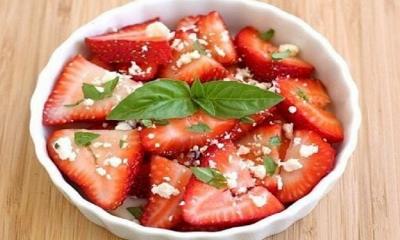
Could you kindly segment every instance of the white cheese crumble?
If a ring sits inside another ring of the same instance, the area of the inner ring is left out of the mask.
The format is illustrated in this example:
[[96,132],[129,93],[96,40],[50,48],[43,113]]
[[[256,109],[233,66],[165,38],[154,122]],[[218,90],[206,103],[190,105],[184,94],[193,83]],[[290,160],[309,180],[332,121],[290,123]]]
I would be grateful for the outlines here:
[[277,181],[277,188],[278,190],[282,190],[283,188],[283,184],[282,177],[280,175],[276,175],[275,177]]
[[318,152],[319,150],[318,146],[313,144],[311,145],[301,145],[300,150],[299,149],[300,154],[302,157],[306,157],[306,158]]
[[150,139],[154,139],[155,138],[155,134],[154,133],[150,133],[146,136]]
[[266,170],[264,165],[256,165],[258,166],[253,166],[249,168],[252,173],[253,173],[256,178],[260,179],[264,179],[266,176]]
[[271,153],[272,151],[269,147],[265,146],[262,146],[262,153],[265,155],[267,155]]
[[302,139],[298,137],[295,137],[293,140],[294,145],[302,144],[301,143],[301,141]]
[[289,113],[290,113],[294,114],[297,110],[298,109],[294,106],[290,106],[288,109]]
[[101,176],[105,176],[107,173],[105,169],[101,167],[97,167],[95,171],[96,171],[97,174]]
[[133,128],[125,121],[121,122],[118,122],[117,127],[116,125],[115,130],[130,130]]
[[217,166],[215,161],[211,160],[209,160],[208,163],[209,163],[209,167],[212,168],[216,168],[216,166]]
[[93,105],[95,101],[93,99],[87,98],[83,100],[83,105],[88,106],[92,106]]
[[109,165],[115,168],[119,167],[122,163],[122,159],[118,157],[114,156],[111,157],[106,159],[105,158],[104,163],[105,165]]
[[57,153],[60,159],[63,160],[75,161],[77,156],[76,152],[73,149],[71,140],[67,137],[61,137],[54,142],[53,147]]
[[164,182],[158,185],[153,185],[151,191],[154,194],[156,194],[164,198],[168,199],[172,196],[176,196],[180,194],[179,190],[170,184],[166,182]]
[[171,47],[177,51],[179,51],[179,52],[183,50],[185,46],[185,44],[181,39],[177,38],[175,39],[174,39],[171,45]]
[[217,54],[222,57],[226,56],[226,55],[225,51],[217,46],[214,47]]
[[280,44],[278,51],[280,52],[284,52],[288,51],[290,57],[294,57],[298,55],[300,51],[299,47],[293,44],[282,44],[281,46]]
[[290,172],[297,170],[302,168],[303,166],[299,161],[298,159],[288,159],[287,161],[283,162],[280,163],[280,167],[281,165],[285,171]]
[[240,145],[238,151],[237,149],[237,153],[239,156],[242,155],[248,154],[250,151],[251,150],[247,147],[243,145]]
[[196,59],[199,59],[201,57],[200,53],[196,50],[194,51],[182,54],[178,60],[177,59],[176,66],[179,68],[184,65],[189,63]]
[[132,61],[131,63],[131,67],[128,70],[129,74],[133,76],[145,76],[146,74],[150,74],[152,67],[149,67],[144,70],[139,66],[135,63],[137,62]]
[[287,137],[285,138],[292,139],[293,137],[293,128],[294,124],[292,123],[287,123],[283,124],[282,128],[283,128],[285,136]]
[[103,93],[105,89],[103,88],[105,87],[95,86],[95,88],[98,92]]
[[223,42],[227,42],[231,39],[230,38],[228,31],[227,32],[226,30],[222,32],[221,35],[221,39]]
[[144,52],[147,52],[148,50],[148,46],[147,45],[143,45],[141,49],[143,53]]
[[224,174],[225,178],[226,178],[228,187],[231,189],[237,187],[237,183],[238,175],[236,172],[230,172],[232,173],[228,173]]
[[160,146],[160,143],[155,143],[155,147],[158,148],[160,148],[161,144]]
[[249,197],[257,207],[261,208],[262,207],[267,203],[267,195],[256,196],[251,194],[249,194]]
[[171,38],[173,34],[171,32],[169,28],[162,23],[158,21],[157,21],[150,24],[146,27],[145,32],[146,36],[151,37],[164,37],[168,39],[170,39]]

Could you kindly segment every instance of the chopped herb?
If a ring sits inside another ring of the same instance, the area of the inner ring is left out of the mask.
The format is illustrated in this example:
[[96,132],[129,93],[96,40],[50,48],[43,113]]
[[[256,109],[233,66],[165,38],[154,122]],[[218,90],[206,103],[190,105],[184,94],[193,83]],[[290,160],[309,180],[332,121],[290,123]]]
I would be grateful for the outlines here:
[[136,219],[140,219],[143,213],[143,209],[140,207],[128,207],[127,209]]
[[193,48],[198,51],[200,55],[205,55],[207,54],[204,47],[200,44],[198,40],[196,40],[193,44]]
[[276,52],[272,53],[271,57],[272,57],[273,60],[280,60],[290,57],[291,53],[291,51],[289,50],[285,50],[287,51],[280,52]]
[[215,187],[219,189],[227,186],[227,181],[225,177],[217,170],[212,168],[196,167],[192,167],[191,169],[196,178],[201,181]]
[[268,175],[271,176],[275,173],[277,166],[278,166],[272,158],[268,156],[265,156],[264,159],[264,166]]
[[127,142],[127,141],[121,139],[119,142],[119,147],[122,148],[124,147]]
[[75,143],[79,146],[89,146],[93,140],[99,137],[101,135],[99,134],[88,132],[75,132],[74,135],[74,139]]
[[57,143],[55,143],[54,146],[56,149],[59,149],[60,145]]
[[300,89],[297,89],[296,93],[298,97],[302,99],[304,101],[308,102],[309,100],[308,96],[307,95],[304,90],[299,88]]
[[260,38],[265,41],[268,41],[272,39],[275,33],[275,30],[273,29],[268,29],[270,30],[260,33]]
[[78,105],[84,101],[84,99],[82,99],[74,103],[70,104],[65,104],[64,107],[73,107]]
[[269,144],[272,146],[279,146],[281,144],[281,140],[279,136],[274,136],[269,139]]
[[203,133],[210,132],[211,130],[211,129],[207,124],[203,123],[200,123],[202,122],[196,124],[189,126],[191,127],[187,127],[188,130],[192,132],[199,133]]
[[119,80],[119,77],[117,77],[112,80],[108,81],[101,86],[100,87],[103,88],[103,91],[99,91],[99,87],[94,85],[86,83],[83,83],[82,89],[84,96],[84,98],[89,98],[95,100],[101,100],[105,98],[111,97],[114,90]]
[[153,126],[153,121],[151,120],[146,119],[142,119],[141,121],[140,119],[140,122],[144,127],[149,128]]
[[169,124],[169,121],[167,119],[163,119],[161,120],[155,120],[152,122],[156,125],[160,126],[164,126]]
[[250,116],[247,116],[240,119],[240,120],[242,123],[251,124],[255,122]]

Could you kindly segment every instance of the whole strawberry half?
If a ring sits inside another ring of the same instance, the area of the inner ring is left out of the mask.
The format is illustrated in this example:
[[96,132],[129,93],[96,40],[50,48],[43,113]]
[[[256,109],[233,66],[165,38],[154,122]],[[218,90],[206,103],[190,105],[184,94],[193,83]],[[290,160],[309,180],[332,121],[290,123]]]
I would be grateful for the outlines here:
[[323,86],[319,80],[309,79],[302,79],[280,78],[278,82],[282,96],[284,97],[284,101],[279,106],[281,112],[294,122],[297,129],[303,128],[312,130],[316,132],[331,142],[339,142],[343,140],[344,136],[343,129],[339,121],[334,114],[327,110],[330,99]]
[[271,55],[279,50],[269,41],[263,40],[260,36],[260,32],[252,27],[246,27],[237,34],[235,39],[235,43],[240,56],[241,56],[244,63],[252,72],[254,74],[255,78],[261,81],[269,81],[274,79],[279,76],[286,76],[288,75],[295,78],[306,78],[311,76],[314,71],[314,67],[308,63],[296,57],[289,57],[279,60],[274,60]]
[[[162,228],[172,228],[178,223],[180,223],[182,218],[181,202],[186,188],[192,174],[190,170],[176,162],[171,161],[165,158],[158,156],[153,156],[151,160],[150,181],[152,188],[152,193],[148,200],[148,203],[145,207],[144,212],[140,220],[143,225],[148,226]],[[166,190],[168,187],[174,190],[172,193]],[[167,187],[160,187],[162,186],[169,186]],[[159,189],[157,191],[153,189]]]
[[296,170],[281,168],[280,174],[283,184],[283,188],[276,193],[277,198],[284,204],[289,204],[301,198],[310,192],[319,181],[332,170],[335,162],[335,151],[330,144],[325,142],[317,133],[307,130],[299,130],[294,132],[294,137],[287,151],[284,163],[286,162],[295,160],[300,164]]
[[53,89],[44,106],[43,119],[44,124],[49,125],[57,125],[79,121],[94,121],[105,120],[107,115],[111,112],[112,108],[133,91],[139,84],[122,77],[119,77],[118,83],[110,96],[97,101],[89,100],[84,101],[84,94],[82,88],[83,84],[89,84],[100,87],[105,83],[116,78],[118,75],[114,72],[110,72],[88,61],[80,55],[78,55],[69,61],[65,66],[54,86]]
[[232,119],[228,120],[222,120],[214,118],[205,113],[200,111],[191,116],[185,118],[168,120],[168,124],[161,126],[156,126],[153,128],[146,128],[141,131],[140,134],[144,148],[149,152],[154,154],[175,156],[183,152],[186,152],[196,145],[201,146],[205,145],[210,140],[218,137],[232,129],[237,121]]
[[[143,151],[139,139],[139,134],[135,131],[95,130],[78,130],[66,129],[64,130],[58,130],[51,134],[48,140],[47,145],[48,152],[50,157],[54,162],[65,177],[71,181],[87,199],[98,206],[107,210],[111,210],[117,208],[125,199],[131,187],[139,165],[142,160]],[[94,134],[98,137],[89,145],[85,146],[78,145],[75,140],[77,132],[83,132],[86,134]],[[125,142],[124,148],[120,147],[120,140]]]
[[151,63],[158,64],[167,64],[171,59],[171,49],[169,45],[169,36],[165,36],[158,32],[158,30],[152,30],[153,24],[160,24],[157,18],[142,23],[128,26],[120,29],[116,32],[107,33],[99,36],[89,37],[84,40],[86,44],[92,53],[99,57],[103,61],[109,63],[126,63],[135,62],[138,64],[147,64]]

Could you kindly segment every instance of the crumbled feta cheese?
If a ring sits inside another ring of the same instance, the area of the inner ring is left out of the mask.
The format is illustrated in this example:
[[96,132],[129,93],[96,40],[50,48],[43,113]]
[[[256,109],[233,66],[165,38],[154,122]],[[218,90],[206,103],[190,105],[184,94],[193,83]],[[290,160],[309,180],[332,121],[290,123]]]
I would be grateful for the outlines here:
[[239,156],[242,155],[248,154],[250,152],[250,148],[247,147],[243,145],[240,145],[238,151],[237,149],[237,153]]
[[240,194],[246,193],[247,192],[247,188],[245,187],[241,187],[237,189],[237,193]]
[[101,176],[105,176],[107,173],[105,169],[101,167],[97,167],[95,170],[97,174]]
[[198,30],[197,26],[193,24],[192,25],[184,26],[180,28],[181,31],[186,32],[190,30],[194,30],[192,31],[197,32]]
[[179,190],[170,184],[166,182],[164,182],[158,185],[153,185],[151,191],[154,194],[156,194],[164,198],[168,199],[172,196],[176,196],[180,194]]
[[115,168],[120,166],[122,163],[122,159],[118,157],[114,156],[111,157],[106,159],[105,158],[104,163],[105,165],[109,165]]
[[148,50],[148,46],[147,45],[143,45],[141,49],[143,53],[144,52],[147,52]]
[[278,190],[282,190],[283,188],[283,184],[282,177],[280,175],[276,175],[275,177],[277,181],[277,188]]
[[265,146],[262,146],[262,153],[265,155],[267,155],[271,153],[272,151],[269,147]]
[[105,89],[103,88],[105,87],[95,86],[95,88],[98,92],[103,93]]
[[228,31],[227,32],[226,30],[221,33],[221,38],[222,42],[227,42],[231,39],[230,38]]
[[211,160],[209,160],[208,163],[209,163],[209,167],[212,168],[216,168],[216,166],[217,166],[215,161]]
[[197,34],[195,33],[190,33],[188,36],[189,39],[193,41],[197,41],[198,37],[197,39]]
[[257,207],[261,208],[262,207],[267,203],[267,195],[264,194],[260,196],[256,196],[256,195],[249,194],[249,197]]
[[297,110],[298,109],[294,106],[290,106],[288,109],[289,113],[290,113],[294,114]]
[[236,79],[240,81],[244,81],[245,79],[252,78],[253,76],[248,68],[247,67],[245,68],[238,68],[236,69],[236,73],[234,77]]
[[179,204],[179,206],[184,206],[185,205],[185,201],[181,201]]
[[232,173],[228,173],[224,174],[225,178],[226,178],[228,187],[231,189],[237,187],[237,183],[238,175],[236,172],[230,172]]
[[166,26],[162,23],[158,21],[157,21],[150,24],[146,27],[145,32],[148,37],[164,37],[168,39],[170,39],[172,35],[168,27]]
[[292,123],[287,123],[283,124],[282,128],[283,128],[285,136],[287,137],[285,138],[292,139],[293,137],[293,128],[294,124]]
[[83,105],[88,106],[92,106],[93,105],[95,101],[93,99],[87,98],[83,100]]
[[201,153],[205,152],[208,148],[208,146],[204,145],[206,146],[204,146],[199,149]]
[[222,143],[218,143],[216,144],[218,149],[222,149],[224,146],[224,144]]
[[208,45],[208,42],[205,40],[200,38],[199,40],[198,38],[198,42],[203,45],[206,46]]
[[171,181],[171,178],[167,176],[166,176],[162,178],[164,179],[164,180],[168,182]]
[[133,61],[131,62],[131,66],[128,70],[129,74],[131,74],[133,76],[145,76],[145,75],[150,73],[152,69],[152,67],[145,68],[147,69],[145,70],[144,70]]
[[150,139],[154,139],[155,138],[155,134],[154,133],[150,133],[146,136]]
[[160,148],[161,144],[160,146],[160,143],[155,143],[155,147],[158,148]]
[[105,142],[103,144],[104,149],[105,148],[109,148],[113,145],[111,143]]
[[285,52],[288,51],[290,57],[294,57],[298,55],[300,50],[299,47],[293,44],[283,44],[279,46],[279,50],[277,51],[281,52]]
[[222,57],[226,56],[226,55],[225,51],[217,46],[215,46],[215,50],[218,55]]
[[182,54],[178,60],[177,59],[176,66],[179,68],[183,65],[187,64],[191,62],[193,61],[191,60],[199,59],[201,57],[200,53],[196,50],[194,51]]
[[298,159],[288,159],[287,161],[283,162],[282,162],[278,165],[282,166],[285,171],[290,172],[297,170],[302,168],[303,166],[299,161]]
[[103,143],[101,142],[94,142],[92,145],[91,143],[92,147],[97,148],[104,146],[103,145]]
[[107,180],[112,180],[112,178],[110,174],[107,174],[106,177]]
[[57,153],[60,159],[63,160],[75,161],[77,156],[73,149],[71,140],[67,137],[61,137],[54,142],[53,147]]
[[130,130],[133,128],[125,121],[121,122],[118,122],[117,127],[116,125],[115,130]]
[[293,140],[294,145],[297,145],[301,143],[301,138],[297,137],[296,136]]
[[306,158],[310,156],[319,151],[319,149],[317,145],[311,144],[313,145],[301,145],[300,147],[300,151],[299,151],[301,156]]
[[175,39],[174,39],[171,45],[171,47],[177,51],[179,51],[179,52],[183,50],[185,46],[184,42],[181,39],[177,38]]
[[260,179],[264,179],[266,175],[266,170],[264,165],[257,165],[249,168],[252,173],[253,173],[256,178]]

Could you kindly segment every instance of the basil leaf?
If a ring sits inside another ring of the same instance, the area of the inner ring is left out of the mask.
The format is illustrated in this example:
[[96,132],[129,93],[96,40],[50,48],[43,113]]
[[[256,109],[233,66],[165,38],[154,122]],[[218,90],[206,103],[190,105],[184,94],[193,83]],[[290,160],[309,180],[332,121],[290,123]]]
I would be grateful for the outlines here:
[[289,51],[291,50],[285,50],[287,51],[280,52],[276,52],[272,53],[272,55],[271,56],[273,60],[280,60],[290,57],[291,52]]
[[277,104],[282,100],[281,96],[272,92],[263,90],[257,87],[237,82],[229,81],[213,81],[203,84],[205,97],[195,97],[193,100],[210,115],[220,118],[235,118],[239,119],[258,112]]
[[143,209],[140,207],[128,207],[127,209],[136,219],[140,219],[143,213]]
[[210,168],[198,167],[191,167],[191,169],[196,178],[201,181],[217,188],[223,188],[227,186],[227,181],[226,179],[218,170]]
[[192,100],[189,86],[186,82],[166,79],[164,80],[158,80],[146,83],[128,96],[117,105],[107,117],[108,120],[119,120],[142,119],[152,119],[157,120],[175,118],[182,118],[193,114],[197,109],[197,107]]
[[265,41],[268,41],[272,39],[275,33],[275,30],[273,29],[268,29],[270,30],[260,33],[260,38]]
[[251,124],[255,122],[250,116],[246,116],[241,118],[240,117],[240,122],[248,124]]
[[164,119],[160,120],[154,120],[153,123],[158,126],[165,126],[169,124],[169,121],[167,119]]
[[266,170],[266,173],[270,176],[272,176],[275,172],[278,165],[275,162],[271,157],[267,156],[265,156],[264,159],[264,166]]
[[[99,87],[91,84],[85,83],[83,83],[82,89],[84,96],[85,99],[89,98],[95,100],[101,100],[108,97],[112,96],[112,94],[119,80],[119,77],[117,77],[107,82],[101,86]],[[101,88],[103,90],[98,90]]]
[[99,134],[88,132],[75,132],[74,135],[74,140],[77,145],[82,146],[89,146],[93,140],[99,137],[101,135]]
[[211,129],[207,124],[203,123],[200,122],[200,123],[193,125],[192,125],[189,127],[187,127],[188,130],[192,132],[198,133],[202,133],[211,132]]
[[191,87],[191,94],[193,98],[204,98],[205,96],[204,88],[203,85],[199,79],[196,79],[193,83]]
[[278,136],[274,136],[270,138],[269,141],[269,145],[274,146],[279,146],[281,143],[281,138]]

